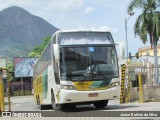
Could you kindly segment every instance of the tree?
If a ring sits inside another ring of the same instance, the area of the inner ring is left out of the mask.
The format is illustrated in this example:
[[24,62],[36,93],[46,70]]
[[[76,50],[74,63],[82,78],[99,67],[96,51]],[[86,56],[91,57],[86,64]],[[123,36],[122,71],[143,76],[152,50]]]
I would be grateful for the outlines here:
[[14,65],[12,60],[8,59],[7,66],[8,69],[11,76],[10,75],[10,79],[12,82],[15,78],[14,77]]
[[158,67],[157,50],[157,43],[159,39],[160,35],[160,10],[159,12],[160,4],[160,0],[133,0],[130,3],[129,7],[128,5],[128,13],[129,13],[134,10],[133,9],[137,8],[141,8],[142,10],[142,12],[138,17],[135,23],[134,30],[135,35],[139,36],[144,44],[148,41],[148,36],[149,38],[149,40],[152,48],[153,46],[154,50],[154,54],[155,76],[155,82],[158,82]]
[[43,43],[41,45],[35,46],[33,50],[28,54],[28,57],[40,57],[43,51],[49,42],[50,42],[51,36],[49,36],[43,39]]
[[138,60],[139,58],[139,54],[138,51],[135,55]]

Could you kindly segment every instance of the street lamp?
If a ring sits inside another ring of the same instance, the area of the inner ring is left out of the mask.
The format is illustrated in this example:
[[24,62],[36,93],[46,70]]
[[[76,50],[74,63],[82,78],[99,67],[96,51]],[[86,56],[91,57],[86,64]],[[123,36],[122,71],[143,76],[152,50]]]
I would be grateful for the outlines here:
[[130,15],[127,20],[125,17],[125,25],[126,37],[126,45],[127,57],[127,64],[128,62],[128,46],[127,33],[127,23],[130,17],[134,15],[134,12],[130,12],[129,15]]

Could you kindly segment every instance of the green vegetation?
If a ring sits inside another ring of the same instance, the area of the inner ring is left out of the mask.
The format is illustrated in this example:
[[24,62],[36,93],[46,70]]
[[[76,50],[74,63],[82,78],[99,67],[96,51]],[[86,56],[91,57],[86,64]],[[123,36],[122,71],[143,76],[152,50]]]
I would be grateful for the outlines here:
[[14,79],[14,65],[12,60],[8,60],[7,67],[9,70],[11,77],[10,75],[10,80],[13,81]]
[[9,62],[7,65],[7,67],[9,70],[10,71],[14,71],[14,66],[13,62]]
[[138,60],[139,58],[139,54],[138,51],[135,55]]
[[33,50],[28,54],[28,57],[40,57],[47,44],[48,44],[51,38],[51,36],[49,36],[43,39],[43,43],[41,45],[35,46]]
[[154,48],[154,54],[155,68],[156,66],[155,73],[155,81],[158,81],[158,72],[157,65],[158,67],[157,50],[157,43],[159,39],[160,35],[160,8],[159,10],[160,4],[160,0],[132,0],[129,6],[128,7],[128,13],[129,13],[134,10],[132,9],[138,8],[142,9],[142,12],[138,17],[135,23],[134,30],[135,35],[139,36],[144,44],[148,41],[148,37],[149,37],[150,43]]

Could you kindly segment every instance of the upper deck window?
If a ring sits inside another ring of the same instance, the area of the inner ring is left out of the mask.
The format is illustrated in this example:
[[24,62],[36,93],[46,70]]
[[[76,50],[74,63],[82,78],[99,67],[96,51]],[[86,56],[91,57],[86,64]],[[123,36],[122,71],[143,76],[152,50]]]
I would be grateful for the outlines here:
[[63,32],[65,33],[60,33],[59,36],[59,40],[58,40],[60,45],[71,45],[76,44],[74,45],[85,44],[113,44],[113,41],[110,33],[108,32],[65,32],[67,33]]

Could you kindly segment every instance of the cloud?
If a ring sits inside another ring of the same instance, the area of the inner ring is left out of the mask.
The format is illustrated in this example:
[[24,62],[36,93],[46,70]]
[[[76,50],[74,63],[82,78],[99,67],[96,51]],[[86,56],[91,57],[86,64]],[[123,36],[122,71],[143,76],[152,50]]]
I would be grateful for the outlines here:
[[128,0],[123,1],[125,0],[91,0],[94,2],[99,3],[103,3],[116,2],[124,2]]
[[95,11],[96,10],[92,7],[86,7],[84,10],[84,14],[88,15],[89,14]]
[[79,29],[90,30],[97,30],[108,31],[112,33],[113,34],[117,33],[118,31],[118,29],[116,28],[112,28],[106,25],[102,26],[96,27],[80,27],[77,29],[81,30]]
[[[0,10],[4,10],[2,9],[12,6],[18,6],[23,8],[28,11],[32,14],[38,16],[39,16],[45,19],[49,22],[52,23],[64,20],[67,21],[67,20],[70,21],[79,17],[79,16],[83,16],[84,14],[85,5],[84,0],[45,0],[34,0],[34,3],[33,0],[6,0],[4,1],[0,0],[1,4],[0,5]],[[89,12],[92,10],[88,11]],[[62,22],[61,23],[62,25]]]
[[7,7],[11,6],[15,6],[31,8],[32,6],[32,9],[37,8],[41,8],[41,10],[46,11],[50,11],[58,13],[59,12],[64,12],[62,13],[70,12],[74,12],[78,10],[78,11],[83,10],[84,0],[45,0],[47,1],[43,0],[33,0],[35,1],[31,0],[6,0],[4,1],[0,0],[1,4],[0,3],[0,8],[1,10]]
[[[34,5],[32,0],[6,0],[4,1],[0,0],[0,4],[1,2],[0,6],[0,10],[2,10],[9,7],[16,6],[21,7],[25,9],[30,12],[37,8],[36,6],[35,8],[36,4],[35,3]],[[38,7],[40,5],[40,6],[41,8],[42,6],[40,4],[41,4],[41,3],[40,1],[37,5]],[[36,3],[36,0],[35,1]],[[38,0],[37,1],[38,3]]]
[[78,10],[81,10],[84,3],[84,0],[49,0],[47,3],[46,7],[44,8],[49,11],[49,10],[53,10],[57,12],[74,12]]
[[85,7],[85,1],[83,0],[49,0],[49,1],[46,6],[45,9],[47,11],[54,11],[55,14],[55,12],[58,13],[64,14],[69,13],[83,15],[85,15],[83,14],[87,15],[95,11],[95,9],[94,8],[89,6]]
[[109,31],[113,33],[117,33],[118,31],[118,29],[116,28],[112,28],[108,26],[104,25],[106,26],[101,26],[97,29]]

